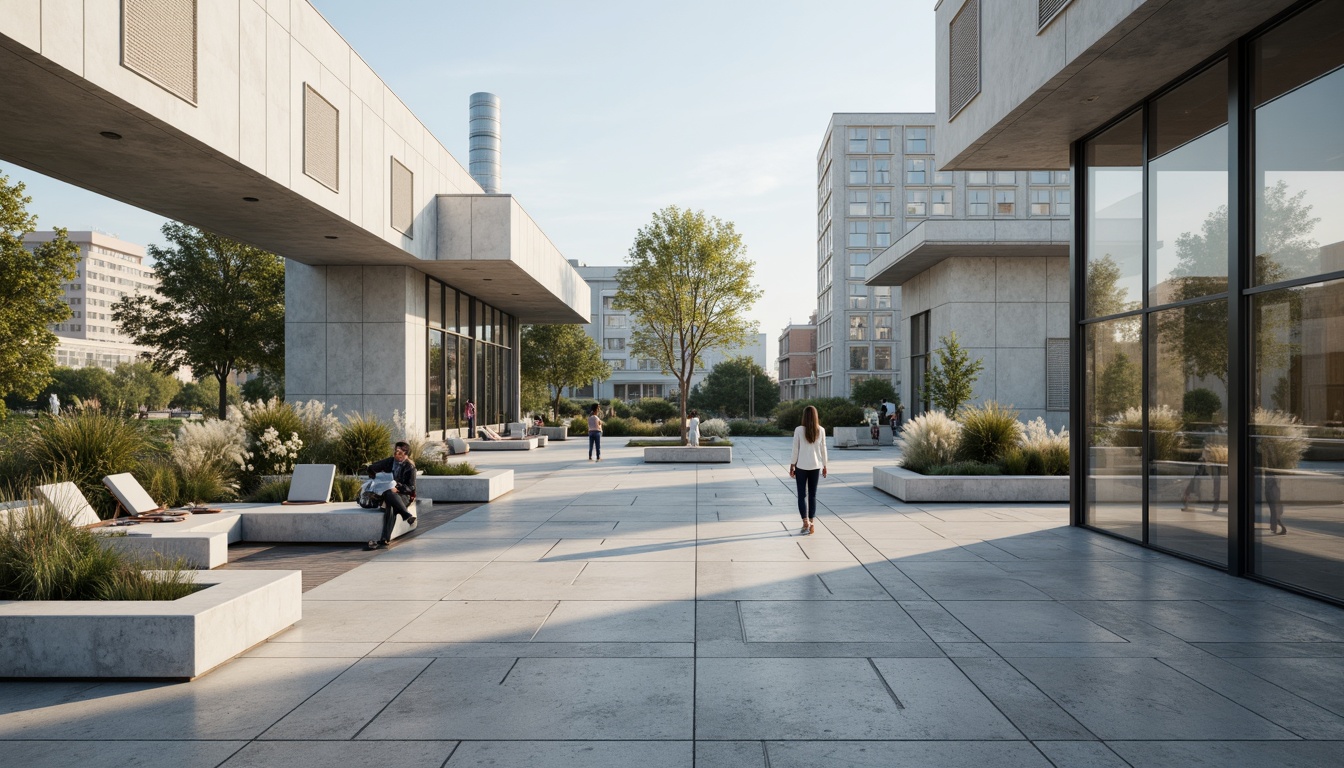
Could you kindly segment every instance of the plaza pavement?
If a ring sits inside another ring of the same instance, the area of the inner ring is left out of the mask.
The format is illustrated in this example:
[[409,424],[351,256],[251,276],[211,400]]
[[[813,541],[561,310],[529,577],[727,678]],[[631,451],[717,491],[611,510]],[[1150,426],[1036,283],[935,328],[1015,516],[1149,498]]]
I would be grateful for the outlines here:
[[478,466],[515,466],[518,490],[404,543],[306,593],[302,623],[193,683],[0,682],[0,766],[322,767],[551,766],[791,768],[797,766],[1338,766],[1344,754],[1344,611],[1067,525],[1064,505],[905,505],[870,488],[871,466],[894,461],[894,450],[834,451],[815,536],[799,537],[785,439],[737,439],[732,465],[642,465],[639,451],[612,437],[601,464],[585,461],[585,442],[560,442],[531,453],[473,454]]

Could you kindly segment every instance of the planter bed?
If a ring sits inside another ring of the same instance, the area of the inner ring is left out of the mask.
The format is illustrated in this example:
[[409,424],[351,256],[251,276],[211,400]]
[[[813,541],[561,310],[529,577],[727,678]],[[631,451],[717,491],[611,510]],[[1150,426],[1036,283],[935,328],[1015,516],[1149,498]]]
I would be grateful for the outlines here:
[[542,427],[540,431],[542,436],[546,437],[552,441],[565,441],[569,439],[569,432],[567,426],[561,426],[551,427]]
[[202,675],[301,620],[301,572],[237,570],[198,573],[196,583],[204,588],[175,601],[1,601],[0,611],[0,678],[89,678],[190,680]]
[[648,447],[644,449],[644,463],[731,463],[732,457],[732,448],[728,446],[703,446],[699,447],[681,446],[669,446],[665,447]]
[[907,502],[1069,502],[1069,476],[978,476],[956,475],[930,476],[917,473],[895,466],[873,468],[873,487]]
[[433,499],[435,503],[456,502],[487,502],[492,501],[512,491],[514,487],[514,469],[492,469],[481,471],[475,475],[439,476],[420,475],[417,479],[417,491],[422,497]]

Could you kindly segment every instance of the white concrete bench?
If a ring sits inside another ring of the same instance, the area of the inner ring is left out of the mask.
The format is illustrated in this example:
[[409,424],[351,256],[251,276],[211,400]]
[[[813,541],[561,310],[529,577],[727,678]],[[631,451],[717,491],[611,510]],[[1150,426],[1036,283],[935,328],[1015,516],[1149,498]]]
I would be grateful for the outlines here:
[[523,451],[539,448],[544,437],[532,437],[521,439],[481,440],[475,440],[467,441],[471,451]]

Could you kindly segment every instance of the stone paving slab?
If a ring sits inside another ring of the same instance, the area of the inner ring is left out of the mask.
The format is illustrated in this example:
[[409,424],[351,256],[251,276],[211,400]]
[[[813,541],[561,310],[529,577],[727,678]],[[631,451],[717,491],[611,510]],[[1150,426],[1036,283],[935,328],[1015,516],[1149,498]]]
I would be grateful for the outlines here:
[[29,766],[421,766],[733,766],[1054,766],[1060,768],[1193,765],[1338,766],[1344,740],[1344,610],[1067,525],[1067,507],[1041,504],[903,504],[870,488],[872,466],[895,461],[895,449],[837,452],[820,492],[816,535],[800,535],[786,440],[741,438],[731,466],[644,466],[640,449],[608,444],[601,464],[587,462],[582,442],[553,443],[544,451],[476,455],[482,468],[514,468],[516,491],[373,554],[306,595],[301,623],[192,684],[0,681],[0,764]]

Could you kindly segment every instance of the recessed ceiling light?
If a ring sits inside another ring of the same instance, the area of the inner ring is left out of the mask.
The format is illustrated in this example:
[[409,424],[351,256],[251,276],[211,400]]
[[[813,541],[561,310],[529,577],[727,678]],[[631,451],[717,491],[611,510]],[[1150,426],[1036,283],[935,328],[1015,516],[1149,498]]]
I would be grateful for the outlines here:
[[256,197],[246,196],[241,199],[248,202],[259,202],[259,198]]
[[513,293],[510,295],[514,296],[518,296],[521,294],[517,293]]
[[118,140],[122,139],[122,135],[118,133],[111,131],[103,131],[99,133],[103,137],[112,140]]
[[331,235],[327,235],[326,234],[325,239],[334,240],[338,239],[338,236]]
[[484,281],[491,281],[494,279],[490,278],[483,278]]
[[1099,99],[1099,95],[1094,94],[1085,98],[1079,101],[1080,103],[1087,104],[1093,103]]

